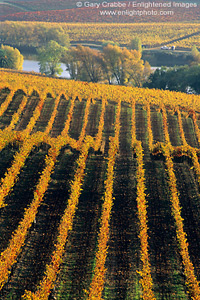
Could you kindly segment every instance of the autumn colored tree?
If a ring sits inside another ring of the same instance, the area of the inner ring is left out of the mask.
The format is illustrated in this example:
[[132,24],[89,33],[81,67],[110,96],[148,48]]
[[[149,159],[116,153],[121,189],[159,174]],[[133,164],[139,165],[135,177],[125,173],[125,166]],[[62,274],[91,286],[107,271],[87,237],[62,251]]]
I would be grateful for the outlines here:
[[103,48],[103,68],[109,83],[110,83],[114,80],[118,84],[122,85],[126,85],[141,86],[144,75],[144,63],[141,59],[141,52],[134,50],[129,50],[126,48],[121,48],[117,46],[108,45]]
[[75,48],[71,48],[65,55],[63,61],[66,65],[72,79],[77,79],[85,81],[94,82],[105,81],[111,84],[116,83],[120,85],[125,85],[142,86],[142,83],[147,80],[150,74],[150,65],[146,61],[145,65],[142,59],[141,61],[141,52],[134,50],[129,50],[126,48],[120,48],[119,46],[109,44],[104,47],[102,52],[80,45]]
[[6,46],[2,45],[0,49],[0,67],[3,68],[7,68],[19,70],[22,70],[23,66],[23,56],[19,51],[18,49],[8,46]]
[[101,80],[103,76],[101,66],[102,57],[100,52],[91,48],[82,46],[83,45],[78,45],[75,49],[71,49],[64,59],[66,59],[65,63],[69,72],[73,79],[77,79],[85,81],[93,82],[97,82]]
[[109,40],[103,40],[102,43],[102,47],[105,47],[109,44],[114,46],[115,45],[119,46],[119,44],[120,43]]
[[63,57],[62,62],[66,65],[66,69],[69,73],[71,79],[76,80],[78,79],[80,70],[81,70],[80,65],[81,64],[79,60],[78,62],[76,51],[77,53],[77,49],[73,47],[66,51]]
[[144,65],[143,78],[143,82],[145,82],[149,77],[151,73],[151,66],[148,61],[145,61]]

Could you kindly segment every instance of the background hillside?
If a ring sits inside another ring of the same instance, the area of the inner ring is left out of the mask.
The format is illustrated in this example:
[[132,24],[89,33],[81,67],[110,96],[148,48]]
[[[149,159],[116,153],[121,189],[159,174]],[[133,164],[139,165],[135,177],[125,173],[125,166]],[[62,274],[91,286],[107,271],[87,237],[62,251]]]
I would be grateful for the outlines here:
[[[200,18],[200,8],[199,1],[194,1],[199,5],[196,7],[175,7],[153,8],[153,14],[152,12],[152,8],[144,8],[142,7],[132,8],[129,1],[122,1],[126,4],[125,8],[107,8],[100,6],[99,8],[91,7],[84,7],[84,2],[81,2],[82,7],[77,7],[76,2],[71,0],[66,1],[62,0],[56,1],[57,0],[27,1],[0,1],[0,20],[38,21],[55,22],[126,22],[148,22],[153,21],[157,22],[161,21],[172,22],[178,21],[197,22]],[[134,13],[134,15],[130,15],[130,12],[121,13],[122,10],[127,11],[144,11],[148,12],[146,15]],[[155,2],[162,3],[162,1],[152,1]],[[102,0],[97,2],[98,3],[104,2]],[[182,1],[181,3],[191,3]],[[108,3],[113,1],[109,0]],[[88,3],[92,3],[89,0]],[[172,1],[167,1],[172,3]]]

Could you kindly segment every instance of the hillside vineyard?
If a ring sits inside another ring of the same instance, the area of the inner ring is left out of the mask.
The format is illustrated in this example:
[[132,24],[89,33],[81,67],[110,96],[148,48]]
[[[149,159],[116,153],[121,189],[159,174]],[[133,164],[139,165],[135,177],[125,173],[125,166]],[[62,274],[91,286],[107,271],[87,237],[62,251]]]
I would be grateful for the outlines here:
[[199,191],[200,179],[200,96],[166,91],[94,84],[0,71],[1,76],[0,85],[0,229],[0,299],[64,299],[124,299],[200,299],[199,281],[200,277],[200,199]]
[[[104,41],[111,40],[118,43],[128,45],[134,36],[140,36],[143,45],[150,47],[156,47],[164,45],[187,48],[191,49],[193,45],[200,47],[200,23],[165,23],[160,22],[152,23],[110,23],[112,24],[104,23],[52,23],[7,21],[5,22],[1,22],[1,28],[0,37],[4,44],[8,44],[14,46],[26,46],[27,44],[32,47],[39,47],[44,45],[45,35],[48,30],[53,29],[66,34],[66,39],[68,33],[71,43],[79,41],[83,42],[90,42],[100,44]],[[23,32],[26,32],[26,36],[24,36]],[[34,36],[31,34],[34,30]],[[88,11],[86,15],[88,19]],[[79,18],[80,16],[76,13]],[[7,34],[9,32],[9,37]]]

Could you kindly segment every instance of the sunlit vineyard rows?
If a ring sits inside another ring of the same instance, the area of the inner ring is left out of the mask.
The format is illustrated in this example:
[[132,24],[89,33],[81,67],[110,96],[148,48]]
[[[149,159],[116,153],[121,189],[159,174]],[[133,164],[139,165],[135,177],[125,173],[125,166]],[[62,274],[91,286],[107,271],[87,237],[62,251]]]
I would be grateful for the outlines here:
[[[193,33],[198,32],[200,27],[199,23],[180,23],[176,22],[170,23],[164,22],[160,22],[142,23],[112,23],[108,24],[104,23],[84,23],[72,23],[60,24],[69,34],[70,40],[75,41],[86,41],[84,40],[95,41],[110,40],[116,42],[124,44],[128,44],[132,39],[134,35],[139,36],[143,44],[152,46],[156,44],[166,43],[172,40],[180,38]],[[191,48],[195,43],[199,47],[199,40],[197,40],[192,36],[189,42],[188,44],[187,42],[188,39],[180,41],[180,45],[184,47],[184,41],[186,41],[188,47],[189,43]],[[179,46],[179,40],[176,45]]]
[[11,299],[38,300],[47,299],[107,299],[111,300],[148,299],[200,299],[200,192],[200,96],[166,91],[95,84],[1,71],[0,76],[0,216],[0,300]]

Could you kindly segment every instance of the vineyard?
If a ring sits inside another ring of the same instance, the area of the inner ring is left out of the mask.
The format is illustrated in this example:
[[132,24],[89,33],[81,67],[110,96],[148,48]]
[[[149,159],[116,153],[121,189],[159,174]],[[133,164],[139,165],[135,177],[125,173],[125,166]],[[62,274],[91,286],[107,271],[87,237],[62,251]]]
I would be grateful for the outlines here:
[[200,299],[200,217],[200,96],[166,91],[94,84],[0,71],[0,91],[0,231],[0,300],[17,299],[29,300],[56,299],[99,299],[117,300],[142,299],[146,300],[161,299]]
[[149,23],[127,23],[129,24],[115,23],[110,24],[102,23],[64,23],[24,22],[5,21],[0,23],[1,28],[0,37],[3,43],[11,45],[15,47],[24,46],[40,47],[45,39],[45,32],[51,29],[64,31],[65,34],[68,34],[71,42],[84,42],[92,41],[93,43],[106,41],[109,40],[122,44],[128,45],[134,36],[140,37],[142,43],[148,47],[157,47],[160,45],[175,45],[178,47],[191,49],[195,44],[199,49],[200,45],[200,27],[199,23],[163,23],[159,22]]
[[[0,14],[0,20],[3,21],[7,20],[14,21],[28,21],[51,22],[83,22],[96,23],[98,22],[115,23],[161,22],[187,22],[195,22],[199,21],[199,17],[200,7],[199,3],[193,7],[186,8],[184,7],[174,7],[167,9],[170,7],[165,7],[161,9],[158,7],[154,7],[154,14],[138,14],[141,8],[134,8],[135,14],[117,13],[123,11],[119,8],[110,8],[111,14],[103,13],[106,11],[104,7],[94,8],[96,7],[84,7],[78,8],[75,4],[76,2],[71,3],[70,0],[68,3],[60,1],[57,3],[54,1],[32,1],[23,3],[23,1],[16,1],[12,2],[12,6],[4,4],[3,10]],[[128,8],[130,2],[126,1],[122,2],[126,4],[126,8]],[[159,3],[159,0],[154,2]],[[105,2],[112,2],[110,0]],[[103,2],[102,0],[97,3]]]

